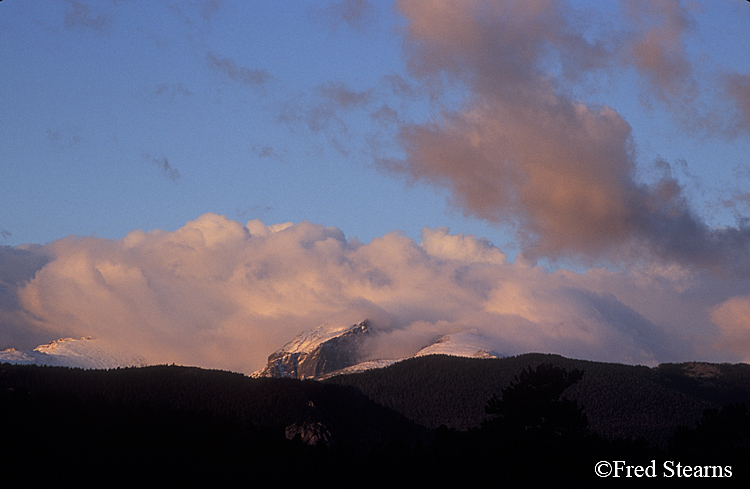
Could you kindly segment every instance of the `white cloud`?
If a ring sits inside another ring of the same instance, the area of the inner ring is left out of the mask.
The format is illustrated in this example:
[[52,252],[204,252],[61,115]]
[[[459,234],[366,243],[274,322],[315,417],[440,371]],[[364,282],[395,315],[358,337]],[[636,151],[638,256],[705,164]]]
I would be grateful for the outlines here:
[[421,246],[430,255],[443,258],[461,260],[469,262],[480,262],[502,264],[506,256],[497,248],[493,246],[487,241],[471,236],[465,236],[461,234],[450,235],[448,228],[442,227],[437,229],[431,229],[427,228],[423,230]]
[[[586,359],[648,364],[682,360],[734,361],[745,358],[732,342],[745,338],[746,299],[733,299],[744,284],[672,269],[646,268],[617,272],[597,268],[581,274],[563,270],[552,272],[520,262],[508,263],[502,252],[483,239],[449,232],[447,228],[425,229],[421,245],[394,231],[365,244],[347,239],[341,230],[308,223],[267,225],[257,219],[243,224],[215,214],[206,214],[174,231],[133,231],[120,240],[68,237],[39,248],[39,254],[52,258],[39,263],[35,273],[24,272],[24,280],[9,281],[2,293],[14,293],[13,303],[2,309],[7,325],[3,340],[8,343],[24,338],[45,339],[90,336],[121,345],[125,352],[143,356],[148,363],[176,363],[251,372],[263,366],[268,355],[301,331],[323,324],[347,325],[369,317],[380,331],[373,346],[372,356],[396,356],[414,353],[438,335],[470,330],[493,340],[496,351],[512,354],[541,350]],[[29,346],[3,343],[2,348]]]

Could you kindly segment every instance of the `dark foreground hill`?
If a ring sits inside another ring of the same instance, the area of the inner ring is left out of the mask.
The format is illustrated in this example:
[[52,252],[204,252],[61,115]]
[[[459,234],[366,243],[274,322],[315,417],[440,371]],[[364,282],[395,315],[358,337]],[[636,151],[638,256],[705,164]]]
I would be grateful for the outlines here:
[[36,476],[40,470],[55,477],[93,480],[109,487],[141,485],[143,476],[152,482],[196,483],[277,481],[283,485],[307,478],[329,462],[343,463],[366,454],[374,456],[397,443],[412,447],[421,441],[426,431],[400,415],[369,400],[355,388],[287,379],[252,379],[240,374],[189,367],[167,366],[96,370],[0,364],[0,431],[3,437],[0,465],[7,473]]
[[488,472],[505,479],[595,480],[594,465],[599,460],[620,460],[645,464],[652,460],[711,465],[712,474],[739,480],[749,475],[742,469],[750,453],[750,373],[747,365],[682,364],[661,366],[656,369],[573,360],[551,355],[524,355],[512,358],[489,360],[439,356],[416,358],[378,370],[317,381],[257,378],[221,371],[171,366],[92,370],[0,364],[0,466],[7,475],[54,477],[114,487],[164,483],[189,485],[292,485],[314,481],[318,485],[379,487],[385,484],[484,483]]
[[702,416],[705,409],[717,409],[733,403],[744,403],[750,406],[750,364],[711,364],[699,363],[663,364],[656,368],[570,359],[551,354],[526,354],[501,359],[478,359],[436,355],[414,358],[380,369],[330,378],[325,382],[356,387],[372,400],[401,413],[422,426],[436,428],[442,425],[459,430],[465,430],[478,426],[486,418],[485,407],[488,399],[509,385],[523,369],[546,363],[569,370],[578,369],[584,373],[582,379],[565,390],[565,396],[578,402],[587,416],[592,431],[606,438],[617,439],[643,439],[651,444],[664,446],[678,426],[693,426]]

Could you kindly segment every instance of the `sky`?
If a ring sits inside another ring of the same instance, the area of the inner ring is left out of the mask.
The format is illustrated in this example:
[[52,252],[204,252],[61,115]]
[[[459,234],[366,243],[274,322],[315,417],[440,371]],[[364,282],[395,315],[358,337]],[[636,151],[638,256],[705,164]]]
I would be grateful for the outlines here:
[[369,318],[379,330],[372,357],[408,355],[442,334],[472,330],[507,355],[538,351],[585,359],[649,365],[679,361],[750,362],[750,55],[750,3],[739,0],[520,1],[336,0],[327,1],[5,0],[0,9],[0,348],[28,349],[59,338],[92,336],[143,356],[149,363],[178,363],[248,372],[262,368],[268,355],[302,331],[322,324],[347,325]]

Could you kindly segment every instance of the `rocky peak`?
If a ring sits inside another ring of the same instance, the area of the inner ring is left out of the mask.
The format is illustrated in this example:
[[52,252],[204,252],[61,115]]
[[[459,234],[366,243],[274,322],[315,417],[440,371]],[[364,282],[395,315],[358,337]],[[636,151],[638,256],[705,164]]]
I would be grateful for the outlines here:
[[331,328],[325,325],[312,330],[301,333],[291,341],[269,356],[267,366],[262,370],[253,375],[257,377],[283,377],[303,379],[310,378],[318,378],[328,373],[354,365],[360,361],[362,347],[366,339],[371,333],[369,320],[365,320],[346,328]]

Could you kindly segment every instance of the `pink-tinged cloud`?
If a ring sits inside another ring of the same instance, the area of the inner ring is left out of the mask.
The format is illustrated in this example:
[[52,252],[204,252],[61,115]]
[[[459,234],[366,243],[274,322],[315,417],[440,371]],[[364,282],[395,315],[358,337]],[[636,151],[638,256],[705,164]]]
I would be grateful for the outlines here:
[[443,334],[470,331],[488,337],[497,352],[516,354],[532,351],[552,352],[578,358],[654,365],[666,361],[749,361],[746,350],[725,347],[749,341],[750,329],[745,324],[747,283],[688,271],[682,267],[634,267],[622,273],[596,268],[582,274],[560,270],[553,273],[520,261],[509,263],[502,252],[487,241],[470,235],[452,234],[447,228],[425,229],[420,244],[398,233],[390,233],[364,244],[346,237],[341,230],[308,223],[267,225],[255,219],[244,225],[215,214],[206,214],[175,231],[133,231],[120,240],[68,237],[31,250],[7,249],[0,255],[0,348],[28,348],[60,338],[88,336],[152,363],[174,363],[252,372],[264,366],[267,356],[302,331],[322,325],[347,326],[368,317],[379,331],[370,349],[373,358],[395,358],[412,354]]
[[750,322],[750,296],[746,295],[741,295],[730,298],[716,307],[711,312],[711,316],[713,321],[718,327],[721,333],[720,337],[718,341],[718,346],[728,351],[747,357],[750,350],[750,328],[747,327]]
[[692,22],[688,11],[679,0],[631,0],[620,3],[627,16],[633,21],[636,29],[626,50],[629,60],[642,75],[647,82],[649,91],[662,101],[670,103],[692,99],[696,94],[696,88],[693,78],[693,70],[685,49],[683,37],[690,30]]
[[735,107],[737,113],[735,125],[740,130],[744,132],[750,132],[750,75],[743,75],[735,73],[726,76],[725,80],[726,90]]
[[[585,36],[563,3],[549,0],[499,2],[403,0],[398,4],[406,19],[406,51],[413,76],[429,85],[445,79],[464,89],[464,99],[458,108],[444,108],[439,118],[426,123],[404,123],[398,138],[406,157],[384,161],[384,168],[412,179],[449,189],[452,202],[467,214],[495,223],[515,225],[527,255],[613,260],[643,255],[713,268],[738,267],[748,272],[746,256],[750,242],[750,230],[743,228],[711,229],[689,208],[677,181],[667,174],[653,186],[637,182],[633,139],[629,123],[613,108],[581,102],[569,96],[569,83],[610,67],[616,56],[609,43]],[[690,69],[682,67],[680,50],[671,47],[684,28],[681,10],[671,2],[656,2],[650,15],[674,25],[662,38],[652,38],[649,29],[635,45],[636,64],[656,85],[687,84]],[[672,67],[663,67],[655,59],[673,58]]]

